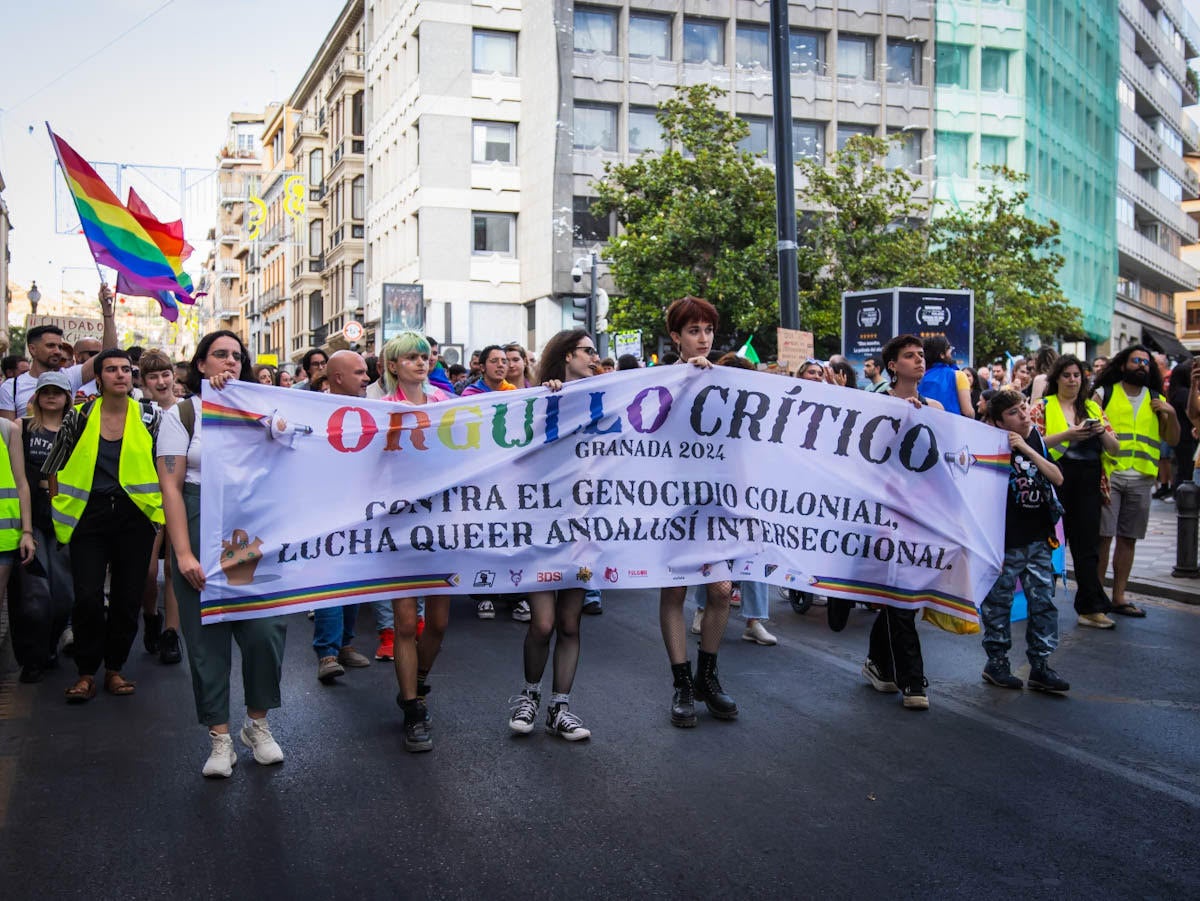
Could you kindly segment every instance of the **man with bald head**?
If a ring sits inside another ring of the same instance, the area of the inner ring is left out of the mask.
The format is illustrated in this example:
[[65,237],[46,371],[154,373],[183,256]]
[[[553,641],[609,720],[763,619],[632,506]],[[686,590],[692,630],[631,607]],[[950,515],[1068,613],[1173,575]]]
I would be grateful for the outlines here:
[[[345,674],[345,667],[370,667],[370,659],[352,647],[359,605],[351,604],[340,607],[327,607],[315,611],[313,648],[318,658],[317,679],[327,685]],[[369,381],[365,360],[359,353],[341,349],[329,357],[325,370],[330,394],[353,397],[364,397]]]
[[329,357],[325,371],[330,394],[357,397],[364,397],[370,381],[364,356],[350,350],[339,350]]

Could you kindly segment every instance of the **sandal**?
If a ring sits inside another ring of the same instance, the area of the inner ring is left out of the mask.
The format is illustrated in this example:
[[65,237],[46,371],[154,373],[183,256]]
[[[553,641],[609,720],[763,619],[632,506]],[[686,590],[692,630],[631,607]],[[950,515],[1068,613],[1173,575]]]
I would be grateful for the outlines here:
[[1130,603],[1114,605],[1111,612],[1125,616],[1137,618],[1143,618],[1147,615],[1145,611]]
[[78,704],[87,702],[95,697],[97,691],[94,677],[90,675],[81,675],[73,686],[66,690],[66,699],[68,703]]
[[112,695],[121,696],[130,695],[134,693],[136,689],[136,683],[125,679],[119,672],[111,671],[107,671],[104,682],[105,690]]

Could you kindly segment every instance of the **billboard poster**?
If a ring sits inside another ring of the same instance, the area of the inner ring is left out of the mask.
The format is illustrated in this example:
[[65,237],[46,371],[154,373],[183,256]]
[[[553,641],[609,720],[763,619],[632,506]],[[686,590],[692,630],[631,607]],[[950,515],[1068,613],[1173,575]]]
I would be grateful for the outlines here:
[[969,290],[950,290],[915,288],[897,288],[897,334],[912,333],[923,339],[944,335],[952,346],[955,360],[961,366],[973,364],[973,292]]
[[418,284],[384,283],[382,287],[382,313],[381,317],[382,337],[384,344],[402,331],[410,329],[425,333],[425,307],[423,297],[423,286]]
[[895,324],[895,292],[892,288],[861,292],[848,292],[843,295],[842,320],[842,353],[862,377],[863,365],[866,359],[881,352],[884,345],[898,333]]

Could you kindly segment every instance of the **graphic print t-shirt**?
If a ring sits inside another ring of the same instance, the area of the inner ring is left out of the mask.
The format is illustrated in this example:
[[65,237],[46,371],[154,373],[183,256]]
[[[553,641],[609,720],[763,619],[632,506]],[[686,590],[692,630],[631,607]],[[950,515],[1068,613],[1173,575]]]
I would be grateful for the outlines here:
[[[1005,539],[1006,548],[1020,547],[1048,539],[1053,531],[1052,505],[1053,487],[1047,478],[1038,471],[1032,460],[1014,450],[1011,459],[1008,488]],[[1025,440],[1033,450],[1046,457],[1046,449],[1041,437],[1035,428]]]

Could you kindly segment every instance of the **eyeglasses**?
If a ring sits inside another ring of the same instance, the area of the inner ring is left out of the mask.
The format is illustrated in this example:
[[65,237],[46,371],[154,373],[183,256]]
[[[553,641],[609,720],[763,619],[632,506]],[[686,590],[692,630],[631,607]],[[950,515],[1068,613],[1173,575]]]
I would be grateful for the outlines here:
[[95,356],[100,353],[99,351],[81,350],[80,351],[76,351],[76,355],[84,358],[85,359],[89,359]]
[[243,354],[239,351],[231,351],[223,349],[218,349],[211,352],[207,355],[219,360],[230,359],[236,362],[242,362],[244,358]]
[[588,347],[578,346],[572,349],[575,351],[583,351],[590,357],[598,357],[599,353],[597,349],[593,347]]
[[1149,358],[1141,357],[1132,357],[1127,361],[1134,366],[1140,366],[1149,367],[1151,361]]

